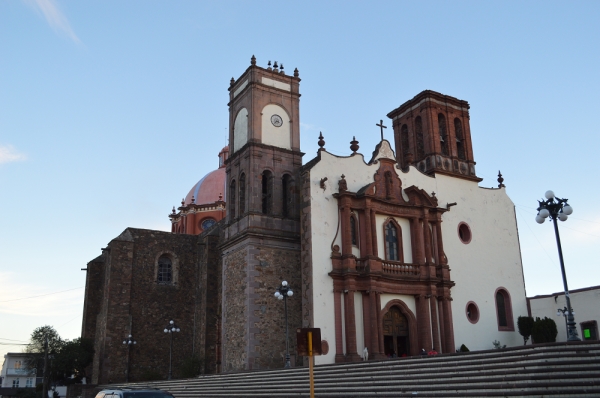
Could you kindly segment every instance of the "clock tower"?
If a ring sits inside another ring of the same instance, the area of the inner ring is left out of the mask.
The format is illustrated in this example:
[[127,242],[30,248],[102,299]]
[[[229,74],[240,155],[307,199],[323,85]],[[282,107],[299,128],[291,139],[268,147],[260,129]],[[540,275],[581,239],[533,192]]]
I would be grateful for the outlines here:
[[[222,247],[223,256],[222,349],[222,368],[225,372],[237,370],[277,368],[282,366],[286,348],[284,305],[272,295],[284,279],[298,296],[288,300],[288,317],[290,331],[301,325],[299,191],[299,173],[303,154],[300,150],[299,119],[299,75],[296,68],[292,76],[287,75],[282,64],[269,62],[266,68],[258,66],[253,55],[250,65],[240,77],[230,81],[229,124],[230,155],[226,162],[227,190],[226,196],[227,214]],[[294,352],[295,338],[289,340],[290,352]]]

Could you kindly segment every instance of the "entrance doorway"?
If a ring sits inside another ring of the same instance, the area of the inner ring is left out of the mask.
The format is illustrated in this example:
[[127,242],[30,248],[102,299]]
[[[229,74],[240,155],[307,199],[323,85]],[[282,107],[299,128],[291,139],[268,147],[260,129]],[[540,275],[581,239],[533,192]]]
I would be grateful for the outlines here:
[[385,355],[389,357],[398,357],[410,355],[409,340],[408,321],[404,314],[401,313],[398,307],[394,306],[387,312],[383,318],[383,330]]

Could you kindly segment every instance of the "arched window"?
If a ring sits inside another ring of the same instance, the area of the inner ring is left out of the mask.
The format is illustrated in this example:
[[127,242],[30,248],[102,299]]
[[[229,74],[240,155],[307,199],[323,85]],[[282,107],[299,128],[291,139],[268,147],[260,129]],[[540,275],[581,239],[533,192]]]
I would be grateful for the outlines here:
[[245,212],[245,196],[246,190],[245,175],[243,172],[240,176],[239,183],[239,215],[242,216]]
[[358,222],[355,214],[351,214],[350,221],[350,229],[352,245],[354,246],[358,246]]
[[438,114],[438,123],[439,129],[440,141],[442,152],[443,155],[447,155],[449,154],[448,147],[448,142],[445,117],[442,113]]
[[399,225],[393,220],[389,220],[384,226],[384,232],[385,252],[387,260],[392,261],[403,262],[403,255],[401,239],[401,229]]
[[408,127],[405,123],[401,128],[401,134],[400,132],[401,138],[401,144],[402,148],[403,160],[406,161],[406,156],[410,153],[409,142],[409,136]]
[[232,180],[230,184],[229,206],[229,210],[230,220],[231,220],[235,219],[236,215],[236,184],[235,180]]
[[455,132],[456,138],[456,142],[458,158],[462,160],[466,160],[464,142],[464,138],[463,134],[462,123],[460,119],[455,117],[454,122]]
[[422,120],[419,115],[415,120],[415,124],[416,146],[416,152],[417,160],[422,160],[425,156],[424,140],[423,131]]
[[158,260],[158,269],[157,280],[158,284],[166,285],[170,285],[173,281],[173,277],[172,262],[168,255],[162,255]]
[[272,197],[273,181],[272,173],[266,169],[262,174],[262,214],[272,214]]
[[495,294],[496,310],[497,314],[498,330],[501,331],[514,331],[514,325],[512,313],[512,308],[510,296],[507,290],[503,288],[498,288]]
[[282,177],[282,213],[283,217],[291,217],[293,210],[293,183],[292,178],[288,173]]

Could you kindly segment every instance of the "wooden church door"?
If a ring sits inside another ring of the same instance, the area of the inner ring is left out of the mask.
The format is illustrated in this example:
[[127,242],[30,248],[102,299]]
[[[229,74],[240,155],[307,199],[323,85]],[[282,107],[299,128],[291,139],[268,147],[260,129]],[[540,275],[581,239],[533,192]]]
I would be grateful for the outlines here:
[[384,341],[385,355],[389,357],[393,357],[406,355],[410,355],[409,344],[408,322],[406,318],[397,307],[392,307],[385,315],[383,319],[383,329]]

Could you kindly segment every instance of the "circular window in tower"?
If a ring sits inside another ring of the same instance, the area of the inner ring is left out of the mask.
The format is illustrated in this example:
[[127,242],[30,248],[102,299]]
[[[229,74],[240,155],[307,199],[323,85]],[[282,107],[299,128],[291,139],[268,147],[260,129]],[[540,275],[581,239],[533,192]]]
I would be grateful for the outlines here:
[[477,323],[479,319],[479,311],[478,306],[473,302],[471,301],[467,303],[466,310],[467,319],[473,324]]
[[462,243],[466,244],[470,243],[472,236],[470,228],[467,223],[461,222],[458,226],[458,236]]
[[211,218],[208,218],[201,221],[201,225],[202,230],[206,230],[216,224],[216,220],[215,220]]

